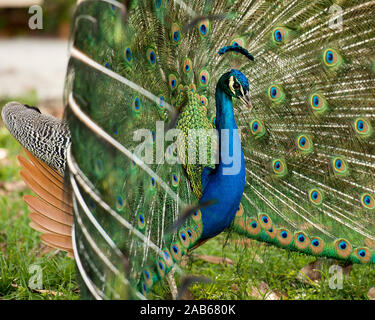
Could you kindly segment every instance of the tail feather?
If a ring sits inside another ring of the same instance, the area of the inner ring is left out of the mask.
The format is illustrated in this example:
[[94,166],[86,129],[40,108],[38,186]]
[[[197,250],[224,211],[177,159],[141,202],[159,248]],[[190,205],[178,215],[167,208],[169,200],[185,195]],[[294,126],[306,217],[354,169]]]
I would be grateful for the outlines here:
[[28,206],[31,212],[29,216],[31,220],[30,226],[37,231],[42,232],[41,239],[48,246],[68,252],[68,256],[73,257],[72,244],[72,240],[73,212],[71,200],[71,189],[64,184],[63,177],[55,170],[51,168],[41,161],[37,159],[29,152],[25,150],[29,160],[21,155],[17,156],[23,170],[20,174],[23,180],[38,197],[30,195],[25,195],[24,199]]

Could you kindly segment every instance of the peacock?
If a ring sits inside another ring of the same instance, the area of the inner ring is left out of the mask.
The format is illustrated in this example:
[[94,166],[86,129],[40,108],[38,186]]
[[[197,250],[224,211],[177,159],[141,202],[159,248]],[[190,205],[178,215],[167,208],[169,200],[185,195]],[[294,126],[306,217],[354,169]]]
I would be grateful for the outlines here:
[[31,226],[42,232],[42,240],[74,257],[82,282],[83,294],[97,298],[145,299],[156,283],[173,270],[180,271],[178,264],[187,253],[211,238],[227,230],[292,251],[356,263],[375,264],[375,142],[374,138],[375,98],[375,0],[216,0],[138,0],[132,1],[92,0],[79,2],[72,24],[64,99],[66,107],[63,121],[41,114],[38,108],[13,102],[3,108],[2,117],[9,130],[27,151],[30,161],[19,156],[23,178],[39,197],[26,196],[25,200],[31,209]]

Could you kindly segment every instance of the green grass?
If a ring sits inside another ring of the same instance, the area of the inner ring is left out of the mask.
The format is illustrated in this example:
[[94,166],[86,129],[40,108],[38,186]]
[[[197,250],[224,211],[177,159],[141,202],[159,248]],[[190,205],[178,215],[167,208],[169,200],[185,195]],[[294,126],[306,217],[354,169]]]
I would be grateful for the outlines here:
[[[342,289],[331,289],[329,285],[330,274],[328,269],[333,260],[325,260],[321,281],[317,282],[299,279],[299,270],[316,258],[293,252],[287,252],[278,248],[252,241],[248,241],[248,247],[238,243],[238,236],[223,234],[209,241],[192,253],[196,254],[230,258],[234,264],[214,264],[189,258],[182,268],[186,273],[211,279],[212,283],[193,283],[184,297],[192,299],[264,299],[268,297],[277,297],[283,299],[368,299],[367,293],[370,288],[375,286],[375,271],[373,266],[354,265],[352,271],[344,277]],[[79,299],[79,292],[75,274],[74,261],[60,252],[43,253],[44,246],[40,242],[40,234],[29,227],[28,209],[21,196],[31,193],[27,189],[8,191],[4,189],[4,183],[12,184],[19,181],[19,168],[15,156],[21,152],[21,148],[0,123],[0,147],[9,151],[6,160],[0,160],[0,221],[0,299]],[[33,264],[41,267],[43,288],[47,292],[32,290],[29,286],[30,277],[34,275],[28,271]],[[150,297],[158,299],[171,298],[168,287],[165,282],[156,286],[155,292]],[[32,95],[21,100],[35,105]],[[181,277],[177,277],[177,283],[181,283]]]
[[[208,277],[215,281],[209,284],[194,284],[189,288],[195,299],[257,299],[272,298],[272,293],[281,299],[368,299],[367,294],[369,289],[375,285],[375,271],[373,266],[355,265],[349,274],[343,277],[342,289],[331,289],[329,267],[332,263],[340,265],[338,262],[326,259],[323,261],[322,280],[316,283],[306,278],[305,281],[299,279],[300,269],[309,263],[315,261],[314,257],[294,252],[290,252],[250,240],[248,248],[237,243],[238,236],[229,236],[230,240],[225,238],[229,235],[221,235],[197,249],[195,253],[206,255],[215,255],[229,258],[233,261],[233,265],[216,265],[202,261],[190,261],[185,269],[191,274]],[[262,289],[266,283],[268,289]]]

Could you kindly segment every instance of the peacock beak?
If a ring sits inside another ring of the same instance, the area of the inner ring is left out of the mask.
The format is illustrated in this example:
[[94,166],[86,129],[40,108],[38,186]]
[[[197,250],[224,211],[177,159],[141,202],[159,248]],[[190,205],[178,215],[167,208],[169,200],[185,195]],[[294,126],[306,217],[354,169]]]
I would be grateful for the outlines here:
[[251,102],[250,97],[248,92],[246,92],[246,93],[239,97],[239,98],[250,110],[251,111],[253,107]]

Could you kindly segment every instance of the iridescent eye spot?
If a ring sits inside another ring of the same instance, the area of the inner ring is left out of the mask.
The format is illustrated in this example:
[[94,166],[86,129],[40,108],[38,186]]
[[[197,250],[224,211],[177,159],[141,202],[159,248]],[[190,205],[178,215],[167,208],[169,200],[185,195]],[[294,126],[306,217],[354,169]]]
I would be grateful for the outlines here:
[[179,25],[176,23],[175,22],[172,26],[171,33],[171,37],[174,44],[178,44],[180,42],[181,38],[181,34]]
[[189,246],[189,239],[186,234],[186,232],[187,231],[183,230],[179,232],[179,237],[182,244],[185,248],[188,248]]
[[277,29],[276,31],[275,29],[274,36],[275,41],[280,42],[282,41],[282,32],[281,34],[280,30]]
[[142,231],[144,229],[145,225],[145,221],[144,217],[142,213],[141,212],[138,216],[138,228]]
[[179,31],[175,31],[173,35],[174,42],[175,40],[177,42],[178,41],[180,36],[179,35]]
[[341,169],[342,165],[342,161],[339,159],[338,158],[335,162],[335,166],[337,169]]
[[179,179],[177,175],[176,174],[172,174],[172,184],[175,188],[176,187],[179,185]]
[[285,161],[281,159],[276,159],[272,161],[272,167],[273,171],[277,176],[282,177],[286,175],[287,173],[287,167]]
[[366,138],[372,135],[372,128],[371,124],[367,119],[363,118],[358,118],[354,120],[353,126],[354,128],[356,133],[361,137]]
[[156,140],[156,132],[154,131],[150,132],[152,133],[152,140],[154,144]]
[[[250,233],[252,235],[256,235],[260,233],[261,231],[261,223],[258,223],[256,219],[257,218],[252,218],[248,220],[247,219],[248,223],[246,227],[246,231]],[[263,220],[262,223],[264,223]]]
[[273,28],[272,37],[273,43],[277,44],[278,45],[285,43],[288,38],[289,32],[290,34],[290,29],[289,29],[285,27],[278,27],[274,29]]
[[357,127],[358,131],[363,131],[364,127],[364,122],[361,120],[357,122]]
[[149,58],[150,56],[150,62],[153,63],[155,62],[155,53],[153,52],[151,52]]
[[163,263],[159,262],[158,261],[158,265],[161,271],[162,269],[163,271],[164,267]]
[[176,246],[174,245],[173,244],[172,249],[175,254],[178,254],[179,250],[180,249]]
[[123,198],[120,196],[116,196],[116,205],[118,210],[121,210],[123,207]]
[[201,105],[206,106],[208,105],[208,101],[206,97],[203,95],[201,96],[200,97],[200,101]]
[[169,77],[169,85],[172,90],[175,90],[178,86],[178,82],[177,78],[174,74],[170,74]]
[[148,271],[145,271],[144,274],[147,280],[148,279],[150,278],[150,275]]
[[210,27],[210,23],[209,20],[205,19],[207,20],[203,20],[198,26],[199,32],[202,37],[206,37],[208,35]]
[[110,65],[107,61],[105,64],[105,67],[108,69],[110,69]]
[[292,235],[289,231],[285,229],[282,229],[277,231],[277,239],[280,243],[282,245],[286,246],[290,244],[291,243],[293,239]]
[[164,251],[164,256],[166,260],[169,260],[170,257],[168,252],[166,251]]
[[326,66],[330,68],[337,67],[341,64],[342,60],[341,56],[338,53],[335,49],[326,49],[323,53],[323,60]]
[[366,209],[370,209],[371,210],[375,208],[375,203],[374,198],[371,194],[367,193],[361,195],[361,202],[362,206]]
[[315,254],[319,254],[323,252],[325,245],[323,240],[317,237],[316,237],[312,239],[310,247],[311,251]]
[[201,86],[206,87],[208,86],[210,78],[210,76],[207,70],[202,70],[199,75],[199,82]]
[[203,23],[200,27],[200,31],[202,35],[206,35],[207,32],[207,28]]
[[255,138],[259,138],[265,135],[266,131],[265,127],[264,126],[263,122],[258,119],[255,119],[251,121],[249,125],[250,125],[250,130],[253,136],[254,134]]
[[130,48],[126,48],[125,51],[125,59],[130,63],[132,60],[132,53]]
[[201,221],[201,217],[202,219],[201,211],[199,210],[195,210],[192,216],[192,217],[194,221],[200,223]]
[[148,61],[151,66],[154,66],[156,62],[156,54],[154,49],[150,48],[149,48],[146,53],[146,56]]
[[326,62],[330,64],[332,64],[334,59],[334,55],[332,51],[330,50],[329,49],[326,53]]
[[[230,43],[230,45],[234,46],[238,46],[245,47],[245,42],[244,38],[240,37],[235,37]],[[232,55],[237,56],[239,56],[239,53],[235,52],[232,52]]]
[[319,93],[313,93],[315,94],[311,94],[309,98],[309,103],[314,113],[322,114],[323,113],[328,109],[328,106],[326,101],[323,96]]
[[268,95],[271,101],[275,103],[279,103],[283,101],[285,97],[285,95],[283,91],[280,86],[276,85],[275,85],[268,87]]
[[314,95],[313,98],[313,106],[316,108],[318,108],[320,103],[320,100],[318,96],[316,95]]
[[337,241],[336,239],[334,246],[335,244],[336,253],[341,257],[346,258],[350,256],[352,249],[352,247],[348,241],[344,239],[338,239]]
[[184,69],[183,69],[185,74],[190,74],[192,69],[192,63],[191,59],[187,58],[186,58],[183,63],[184,67]]
[[320,205],[323,201],[323,199],[322,192],[318,189],[317,189],[314,188],[309,191],[309,199],[312,203],[316,205]]
[[138,96],[134,96],[132,104],[132,111],[135,116],[138,117],[141,111],[142,107],[142,103],[139,97]]
[[343,157],[339,156],[338,157],[334,157],[332,161],[332,166],[335,174],[340,175],[346,175],[349,173],[348,170],[348,166],[346,161]]
[[270,92],[272,98],[276,98],[277,94],[277,88],[275,87],[271,87]]
[[305,135],[301,135],[297,137],[297,146],[299,149],[301,151],[305,153],[309,153],[313,151],[313,145],[309,136]]
[[192,231],[188,229],[187,232],[187,233],[190,239],[193,235],[192,232]]
[[371,251],[366,247],[362,247],[364,248],[358,248],[355,250],[355,254],[359,260],[363,263],[367,263],[371,261],[372,255]]
[[325,58],[326,56],[326,61],[328,64],[332,64],[334,60],[335,56],[333,52],[331,50],[327,50],[326,53]]
[[296,233],[295,232],[294,239],[295,243],[294,243],[296,247],[302,250],[305,250],[310,244],[310,240],[306,234],[301,231]]
[[341,250],[345,250],[347,247],[347,246],[346,242],[342,241],[339,243],[339,247]]
[[272,221],[270,217],[265,213],[259,213],[258,215],[258,219],[259,223],[264,230],[268,230],[272,228]]
[[151,186],[154,187],[155,187],[156,183],[154,178],[152,176],[151,181]]

